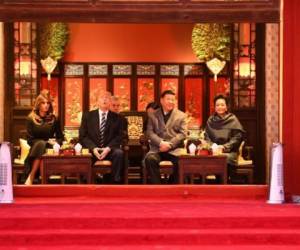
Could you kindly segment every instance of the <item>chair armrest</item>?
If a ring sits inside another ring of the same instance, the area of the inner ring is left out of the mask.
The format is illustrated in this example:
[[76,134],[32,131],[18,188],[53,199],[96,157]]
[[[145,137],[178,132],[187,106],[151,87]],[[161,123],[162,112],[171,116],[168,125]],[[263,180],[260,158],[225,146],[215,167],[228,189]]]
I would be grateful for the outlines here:
[[128,153],[129,149],[129,146],[127,145],[122,145],[122,151],[123,149],[124,153]]
[[245,157],[246,160],[251,160],[252,159],[253,151],[253,146],[246,146],[244,147],[246,152]]
[[13,146],[13,159],[18,158],[20,158],[21,152],[21,147],[19,146]]
[[149,143],[147,138],[144,134],[142,135],[141,135],[139,140],[141,145],[142,145],[143,157],[144,157],[149,150]]

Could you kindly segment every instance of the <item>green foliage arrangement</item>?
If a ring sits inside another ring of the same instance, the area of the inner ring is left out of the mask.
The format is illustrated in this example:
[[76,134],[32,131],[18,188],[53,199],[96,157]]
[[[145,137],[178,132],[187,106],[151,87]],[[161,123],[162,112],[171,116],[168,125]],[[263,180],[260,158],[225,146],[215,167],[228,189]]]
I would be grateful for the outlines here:
[[56,60],[60,59],[64,56],[65,48],[68,42],[69,38],[69,29],[67,24],[65,23],[44,23],[39,25],[40,33],[40,40],[40,54],[42,59],[47,58],[49,55],[52,59]]
[[230,61],[230,40],[231,26],[228,24],[206,23],[202,23],[200,24],[195,24],[192,34],[192,48],[194,52],[200,61],[201,62],[206,62],[214,58],[217,58],[223,61]]

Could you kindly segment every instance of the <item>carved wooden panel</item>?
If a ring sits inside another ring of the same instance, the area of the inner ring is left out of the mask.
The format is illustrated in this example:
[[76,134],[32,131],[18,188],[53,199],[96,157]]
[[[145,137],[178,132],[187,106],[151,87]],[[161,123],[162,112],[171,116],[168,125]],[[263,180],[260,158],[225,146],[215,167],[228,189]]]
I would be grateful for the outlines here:
[[125,116],[128,122],[128,134],[129,140],[139,140],[141,136],[143,133],[143,116],[133,115],[129,115]]
[[130,91],[131,87],[131,83],[130,78],[114,78],[113,83],[113,95],[119,97],[121,106],[120,111],[129,111],[131,108],[130,104],[131,96]]
[[137,67],[137,75],[155,75],[155,65],[150,65],[152,64],[148,65],[138,64]]
[[104,76],[108,74],[108,65],[104,64],[97,64],[95,65],[92,64],[88,65],[88,75],[91,76]]
[[83,97],[82,99],[83,79],[81,78],[66,78],[65,81],[65,126],[68,127],[73,126],[77,126],[79,127],[81,121],[82,113]]
[[129,65],[124,64],[126,65],[119,64],[121,65],[113,65],[113,75],[131,75],[132,73],[132,67],[133,66]]
[[154,91],[155,79],[153,78],[139,78],[137,79],[138,97],[137,101],[138,103],[138,111],[145,111],[146,107],[149,104],[147,103],[153,102],[155,98],[154,95]]
[[185,111],[188,116],[188,128],[198,128],[202,125],[203,119],[202,113],[203,109],[203,83],[202,78],[186,78],[185,81]]
[[89,81],[89,108],[90,110],[97,109],[98,107],[98,98],[101,92],[107,90],[107,79],[105,78],[90,78]]

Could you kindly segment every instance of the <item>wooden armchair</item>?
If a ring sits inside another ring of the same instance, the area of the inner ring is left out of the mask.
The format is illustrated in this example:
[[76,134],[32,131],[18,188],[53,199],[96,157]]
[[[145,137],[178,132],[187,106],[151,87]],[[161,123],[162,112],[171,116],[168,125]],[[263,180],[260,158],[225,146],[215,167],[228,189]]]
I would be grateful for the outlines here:
[[[92,183],[96,183],[96,179],[99,174],[102,178],[105,174],[110,174],[112,170],[111,168],[112,166],[112,162],[108,160],[99,160],[95,162],[92,167]],[[122,149],[124,153],[124,161],[123,178],[124,184],[128,184],[128,150],[129,148],[127,144],[123,144],[122,147]]]
[[142,145],[139,138],[143,135],[143,131],[146,114],[143,112],[129,111],[131,112],[122,112],[121,114],[127,119],[128,123],[128,144],[127,142],[128,150],[128,177],[131,183],[141,183],[143,174],[142,164],[143,156],[143,152]]
[[[174,166],[172,162],[170,161],[161,161],[159,164],[161,177],[163,177],[164,183],[166,183],[168,182],[168,178],[173,174]],[[142,146],[143,152],[143,160],[149,150],[149,144],[147,139],[145,135],[143,133],[140,138],[140,142]],[[143,180],[143,184],[147,184],[148,176],[147,169],[144,163],[143,164],[142,170]]]
[[230,182],[234,182],[234,178],[241,176],[246,177],[246,182],[249,184],[253,184],[253,177],[254,167],[253,160],[250,160],[250,152],[253,148],[250,146],[245,147],[246,149],[247,147],[247,159],[244,159],[243,154],[244,144],[245,146],[245,141],[243,141],[240,146],[239,148],[238,155],[236,162],[235,161],[234,165],[231,165],[229,170],[230,176]]
[[19,133],[19,145],[13,145],[12,158],[13,161],[12,166],[12,172],[13,184],[17,184],[23,182],[22,178],[24,174],[25,169],[24,165],[24,161],[29,153],[30,147],[27,143],[26,136],[26,130],[20,130]]

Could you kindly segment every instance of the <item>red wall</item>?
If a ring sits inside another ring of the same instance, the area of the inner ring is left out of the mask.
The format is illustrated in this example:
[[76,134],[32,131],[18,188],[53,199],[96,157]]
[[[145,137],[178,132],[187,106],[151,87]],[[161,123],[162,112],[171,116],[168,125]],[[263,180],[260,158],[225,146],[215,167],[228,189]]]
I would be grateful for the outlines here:
[[284,0],[284,58],[283,67],[284,67],[283,78],[283,132],[284,154],[285,182],[286,191],[291,194],[300,194],[300,97],[300,79],[299,75],[300,61],[300,18],[299,20],[300,7],[299,0]]
[[191,36],[193,25],[189,24],[88,24],[72,23],[70,26],[70,41],[68,45],[64,59],[65,61],[88,62],[115,62],[113,61],[122,62],[194,62],[198,60],[194,55],[191,48]]

